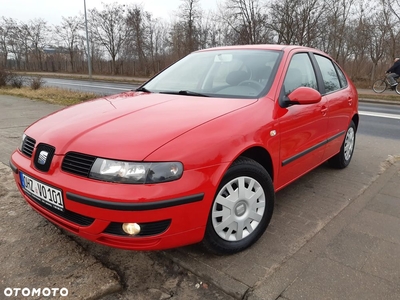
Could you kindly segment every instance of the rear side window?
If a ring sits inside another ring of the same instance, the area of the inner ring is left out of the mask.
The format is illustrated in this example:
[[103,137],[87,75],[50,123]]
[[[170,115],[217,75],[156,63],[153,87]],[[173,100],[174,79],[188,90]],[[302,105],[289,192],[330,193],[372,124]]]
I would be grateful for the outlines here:
[[339,90],[341,87],[338,75],[336,71],[336,69],[331,60],[325,57],[319,55],[315,55],[315,57],[317,61],[321,71],[325,88],[326,93],[332,92],[336,90]]
[[348,86],[348,83],[346,77],[337,64],[335,64],[335,66],[337,73],[339,77],[340,83],[342,88],[344,88]]

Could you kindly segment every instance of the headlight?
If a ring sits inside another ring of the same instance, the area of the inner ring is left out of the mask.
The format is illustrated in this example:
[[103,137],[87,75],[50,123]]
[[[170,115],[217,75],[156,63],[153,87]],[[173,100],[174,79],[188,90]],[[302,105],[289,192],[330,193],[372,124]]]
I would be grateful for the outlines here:
[[167,182],[179,179],[182,175],[183,171],[183,165],[179,162],[158,162],[152,163],[136,162],[120,161],[98,158],[97,158],[90,171],[89,177],[95,179],[112,182],[129,183],[138,184]]
[[21,142],[20,143],[18,147],[19,150],[22,151],[23,146],[26,136],[26,135],[27,134],[23,133]]

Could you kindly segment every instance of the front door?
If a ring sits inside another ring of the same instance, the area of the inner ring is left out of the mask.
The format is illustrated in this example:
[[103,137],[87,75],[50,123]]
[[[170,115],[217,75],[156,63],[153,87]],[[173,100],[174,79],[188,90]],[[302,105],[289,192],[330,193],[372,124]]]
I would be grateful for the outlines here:
[[[321,101],[315,104],[303,105],[294,105],[287,107],[279,107],[279,123],[280,141],[281,145],[280,150],[280,165],[278,179],[276,183],[277,190],[288,184],[313,168],[319,165],[322,161],[325,150],[326,133],[328,121],[327,115],[327,101],[326,97],[322,97]],[[291,57],[282,87],[283,91],[280,96],[289,95],[296,87],[304,86],[318,89],[317,81],[314,68],[312,64],[308,53],[296,53]]]

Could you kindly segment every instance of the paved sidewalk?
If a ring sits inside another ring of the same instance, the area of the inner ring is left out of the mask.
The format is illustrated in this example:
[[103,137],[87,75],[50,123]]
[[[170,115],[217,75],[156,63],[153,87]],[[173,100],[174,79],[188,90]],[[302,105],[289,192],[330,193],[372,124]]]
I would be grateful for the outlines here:
[[363,300],[390,299],[400,299],[400,187],[400,162],[395,162],[361,195],[339,214],[312,239],[289,259],[275,272],[258,283],[249,294],[248,299],[252,300],[265,299],[309,299],[347,299]]

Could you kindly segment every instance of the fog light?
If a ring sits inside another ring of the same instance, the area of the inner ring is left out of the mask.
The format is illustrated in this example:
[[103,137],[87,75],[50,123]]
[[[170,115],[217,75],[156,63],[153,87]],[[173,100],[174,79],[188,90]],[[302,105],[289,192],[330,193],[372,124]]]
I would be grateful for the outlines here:
[[124,232],[130,235],[136,235],[140,233],[141,229],[139,224],[135,223],[123,223],[122,228]]

